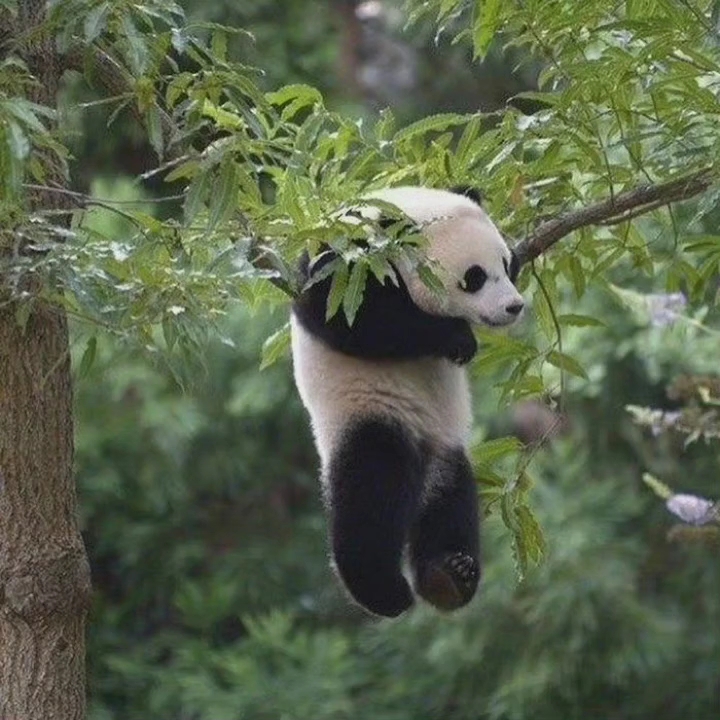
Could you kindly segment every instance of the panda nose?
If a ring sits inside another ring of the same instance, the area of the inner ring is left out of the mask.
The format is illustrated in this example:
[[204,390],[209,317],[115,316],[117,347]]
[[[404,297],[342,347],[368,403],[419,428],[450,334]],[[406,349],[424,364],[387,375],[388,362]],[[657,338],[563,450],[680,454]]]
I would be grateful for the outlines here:
[[521,312],[525,304],[519,301],[518,303],[514,303],[506,307],[506,312],[511,315],[516,316]]

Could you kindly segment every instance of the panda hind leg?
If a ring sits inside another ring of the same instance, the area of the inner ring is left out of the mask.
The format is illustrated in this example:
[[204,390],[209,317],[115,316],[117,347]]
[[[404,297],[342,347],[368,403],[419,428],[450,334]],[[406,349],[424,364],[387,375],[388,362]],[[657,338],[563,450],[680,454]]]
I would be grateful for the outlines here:
[[466,605],[474,597],[480,577],[479,546],[479,508],[478,497],[471,466],[464,451],[460,449],[437,455],[431,460],[427,475],[428,488],[426,500],[419,509],[410,534],[410,561],[416,590],[421,597],[440,610],[451,611]]
[[400,424],[384,418],[366,418],[352,423],[344,432],[330,459],[326,474],[331,546],[334,568],[354,600],[371,613],[387,617],[395,617],[407,610],[414,602],[413,593],[401,570],[403,553],[412,520],[415,516],[421,488],[424,462],[422,449]]

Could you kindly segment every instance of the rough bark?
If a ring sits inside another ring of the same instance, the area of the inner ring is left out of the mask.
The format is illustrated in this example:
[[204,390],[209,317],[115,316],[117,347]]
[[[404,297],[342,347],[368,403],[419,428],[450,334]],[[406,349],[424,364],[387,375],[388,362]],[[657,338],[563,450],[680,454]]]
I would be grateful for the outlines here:
[[[90,572],[76,517],[76,496],[73,481],[73,411],[67,319],[61,309],[36,303],[22,309],[3,292],[0,257],[0,720],[81,720],[85,715],[85,655],[84,626],[90,595]],[[45,0],[19,0],[16,30],[12,35],[39,82],[31,100],[54,107],[61,72],[52,39],[40,30],[46,6]],[[64,201],[61,195],[37,193],[29,199],[34,207],[59,208]],[[49,183],[65,184],[59,168],[49,168]]]
[[14,304],[0,309],[0,718],[4,720],[80,720],[85,714],[84,622],[90,593],[89,570],[76,519],[76,499],[72,473],[73,440],[72,400],[67,323],[63,315],[50,307],[33,311],[23,329],[16,316]]

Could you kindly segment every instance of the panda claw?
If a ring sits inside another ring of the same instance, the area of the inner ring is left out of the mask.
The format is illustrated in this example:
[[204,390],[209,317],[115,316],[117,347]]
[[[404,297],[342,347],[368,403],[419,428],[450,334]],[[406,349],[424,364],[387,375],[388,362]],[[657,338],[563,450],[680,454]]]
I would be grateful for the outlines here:
[[443,563],[453,576],[456,582],[461,584],[469,589],[479,580],[479,572],[478,563],[471,557],[465,553],[457,552],[447,557]]

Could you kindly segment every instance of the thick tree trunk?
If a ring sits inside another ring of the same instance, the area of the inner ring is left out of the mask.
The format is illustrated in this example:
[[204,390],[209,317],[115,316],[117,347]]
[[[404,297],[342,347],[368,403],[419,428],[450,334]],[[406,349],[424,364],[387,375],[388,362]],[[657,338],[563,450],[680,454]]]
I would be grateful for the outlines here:
[[[76,496],[73,481],[73,411],[67,319],[62,309],[34,303],[25,321],[17,303],[8,301],[0,275],[0,720],[82,720],[85,716],[85,657],[84,624],[90,597],[90,572],[76,517]],[[41,30],[47,3],[43,0],[18,0],[17,26],[4,36],[18,40],[28,66],[39,81],[30,99],[54,108],[61,71],[52,38]],[[60,196],[56,193],[31,197],[34,207],[58,208]],[[63,186],[63,174],[49,167],[48,182]]]
[[76,519],[76,499],[72,475],[73,434],[72,421],[72,396],[67,327],[64,316],[51,308],[33,312],[23,330],[17,318],[14,305],[0,309],[0,510],[0,719],[5,720],[81,720],[85,713],[84,622],[90,593],[89,570]]

